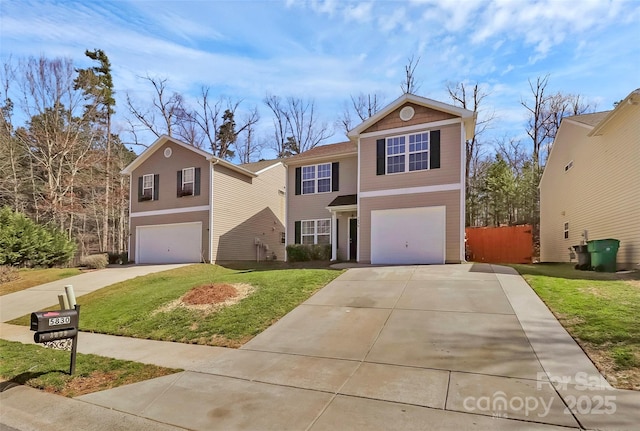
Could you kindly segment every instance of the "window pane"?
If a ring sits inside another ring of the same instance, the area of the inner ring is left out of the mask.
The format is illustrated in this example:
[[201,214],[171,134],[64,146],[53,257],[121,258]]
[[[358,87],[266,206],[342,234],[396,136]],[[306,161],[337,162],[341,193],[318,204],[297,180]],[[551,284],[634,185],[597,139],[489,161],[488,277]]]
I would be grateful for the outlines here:
[[421,152],[419,153],[414,153],[409,155],[409,171],[424,170],[428,169],[428,152]]
[[325,234],[329,234],[330,232],[331,226],[331,222],[330,218],[325,220],[318,220],[317,223],[317,231],[318,235]]
[[143,188],[152,188],[153,186],[153,175],[144,175],[143,178]]
[[319,193],[323,192],[327,192],[331,191],[331,180],[329,179],[319,179],[318,182],[318,191]]
[[183,174],[183,183],[188,183],[193,182],[194,178],[194,168],[185,168],[187,169],[183,169],[182,176]]
[[315,224],[314,220],[311,220],[307,221],[302,221],[301,227],[302,229],[302,235],[309,235],[307,234],[313,235],[315,230],[315,228],[314,230]]
[[317,173],[318,178],[330,178],[331,176],[331,164],[330,163],[326,164],[318,165],[318,175]]
[[404,136],[400,136],[402,137],[387,138],[387,155],[389,156],[397,154],[403,154],[405,151],[405,140]]
[[307,181],[303,181],[302,186],[303,184],[302,193],[305,194],[315,193],[315,180],[309,180]]
[[315,179],[315,166],[307,166],[302,168],[302,179],[304,180]]
[[302,244],[314,244],[314,236],[312,235],[310,236],[302,236]]
[[409,151],[412,152],[420,151],[424,151],[428,150],[428,145],[429,133],[419,133],[421,134],[410,135],[409,140],[410,144],[409,147]]
[[392,156],[387,158],[387,172],[389,173],[404,172],[405,168],[405,158],[404,154],[399,156]]
[[328,235],[318,235],[317,240],[317,244],[329,244],[330,242],[330,236]]

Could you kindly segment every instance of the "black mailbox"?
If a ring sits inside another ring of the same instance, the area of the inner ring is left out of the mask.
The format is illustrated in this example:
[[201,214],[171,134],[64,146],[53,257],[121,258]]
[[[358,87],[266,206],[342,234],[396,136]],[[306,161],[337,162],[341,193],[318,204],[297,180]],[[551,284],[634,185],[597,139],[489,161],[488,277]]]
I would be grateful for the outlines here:
[[77,329],[78,325],[78,311],[75,309],[70,309],[66,310],[62,310],[41,312],[35,312],[31,314],[30,329],[33,331],[43,332],[56,331],[68,329]]

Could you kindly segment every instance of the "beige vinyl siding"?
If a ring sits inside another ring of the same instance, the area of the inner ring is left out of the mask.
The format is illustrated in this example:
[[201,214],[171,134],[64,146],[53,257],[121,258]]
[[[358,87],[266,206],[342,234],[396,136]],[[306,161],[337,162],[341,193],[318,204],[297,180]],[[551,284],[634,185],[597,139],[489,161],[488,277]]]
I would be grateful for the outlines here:
[[[295,195],[295,171],[296,167],[304,166],[308,164],[303,162],[290,165],[287,170],[288,213],[287,218],[288,244],[295,244],[295,222],[300,220],[323,219],[331,219],[331,212],[326,208],[337,196],[357,194],[357,155],[321,161],[313,161],[314,164],[339,162],[339,191],[335,192]],[[356,212],[339,214],[339,236],[338,251],[340,259],[346,259],[346,254],[348,227],[347,217],[355,216]]]
[[[250,178],[220,165],[213,165],[213,215],[214,219],[213,244],[213,262],[237,260],[255,260],[257,256],[257,249],[254,238],[259,238],[262,243],[268,245],[269,249],[266,254],[271,257],[274,253],[278,260],[283,260],[285,256],[281,236],[284,231],[284,220],[285,198],[284,192],[285,168],[281,164],[262,172],[255,178]],[[265,251],[261,250],[262,257],[265,257]]]
[[446,206],[446,254],[445,259],[447,263],[460,263],[461,259],[460,213],[460,191],[449,191],[445,192],[439,192],[399,195],[360,199],[360,226],[359,237],[360,251],[359,262],[369,263],[371,259],[371,211],[385,209],[398,209],[419,207]]
[[[640,263],[640,110],[635,107],[618,113],[602,131],[602,136],[587,136],[591,129],[566,120],[562,123],[540,186],[541,200],[541,260],[551,262],[569,262],[569,247],[581,243],[583,230],[588,230],[588,240],[615,238],[621,241],[617,259],[621,267],[631,267]],[[569,239],[563,239],[564,222],[569,222]],[[564,166],[572,160],[574,166],[565,173]]]
[[[401,106],[387,115],[365,130],[363,133],[378,132],[378,131],[433,122],[455,118],[454,115],[422,106],[412,103],[406,103]],[[413,107],[415,112],[413,118],[407,121],[403,121],[399,115],[401,110],[407,106]]]
[[[448,184],[459,184],[461,179],[461,127],[459,123],[440,127],[432,129],[441,131],[440,154],[440,168],[427,170],[381,175],[376,174],[377,139],[381,139],[383,136],[363,138],[360,141],[360,169],[361,179],[360,192],[379,190],[384,190],[401,188]],[[397,135],[392,130],[384,137]],[[431,130],[427,125],[424,130]],[[411,133],[419,133],[419,130]]]
[[[179,145],[168,142],[159,148],[146,160],[131,173],[130,189],[131,213],[176,208],[182,208],[209,205],[209,163],[205,157]],[[199,167],[201,171],[200,196],[193,196],[177,197],[177,171],[190,167]],[[157,201],[146,201],[138,202],[138,178],[146,174],[159,174],[159,196]],[[164,157],[165,148],[171,148],[173,154],[168,158]]]
[[143,226],[169,224],[196,222],[202,222],[202,260],[206,262],[209,260],[209,242],[208,238],[209,228],[209,211],[195,211],[190,212],[150,216],[136,217],[130,218],[130,245],[128,257],[130,261],[135,261],[136,257],[135,253],[136,249],[136,227]]

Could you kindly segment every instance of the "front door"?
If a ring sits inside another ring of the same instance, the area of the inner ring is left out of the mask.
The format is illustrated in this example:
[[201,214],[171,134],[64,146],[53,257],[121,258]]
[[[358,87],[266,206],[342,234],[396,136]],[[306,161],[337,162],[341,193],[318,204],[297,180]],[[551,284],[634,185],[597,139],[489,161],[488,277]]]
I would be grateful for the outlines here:
[[350,218],[349,221],[349,260],[357,260],[357,218]]

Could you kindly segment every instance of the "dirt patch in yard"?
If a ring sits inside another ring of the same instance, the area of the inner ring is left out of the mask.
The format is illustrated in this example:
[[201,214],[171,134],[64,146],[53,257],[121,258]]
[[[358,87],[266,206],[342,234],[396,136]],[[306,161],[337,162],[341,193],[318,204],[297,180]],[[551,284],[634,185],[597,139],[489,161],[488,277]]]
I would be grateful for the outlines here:
[[597,346],[584,342],[579,342],[589,357],[611,385],[620,389],[627,389],[640,391],[640,368],[636,367],[625,369],[619,369],[609,351],[608,346]]
[[220,309],[237,303],[251,294],[256,289],[249,284],[239,283],[230,284],[224,283],[214,283],[193,288],[181,297],[176,300],[171,302],[156,310],[155,313],[172,311],[179,308],[202,311],[206,314],[214,312]]

